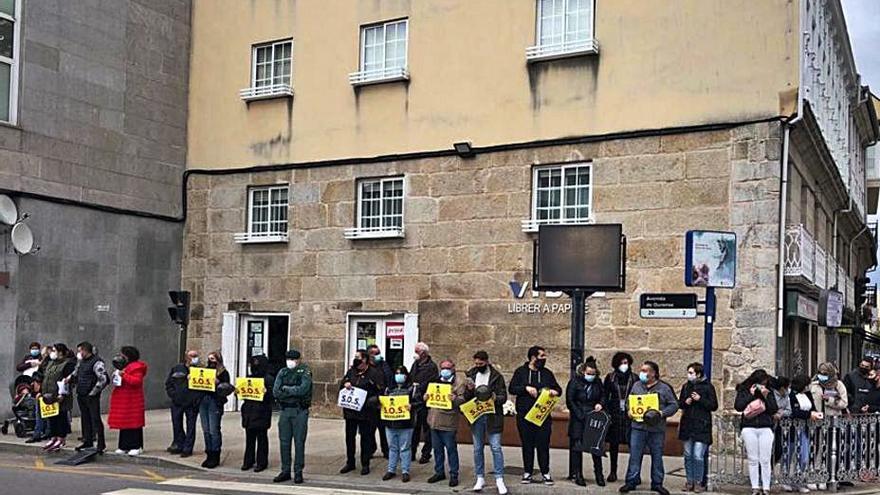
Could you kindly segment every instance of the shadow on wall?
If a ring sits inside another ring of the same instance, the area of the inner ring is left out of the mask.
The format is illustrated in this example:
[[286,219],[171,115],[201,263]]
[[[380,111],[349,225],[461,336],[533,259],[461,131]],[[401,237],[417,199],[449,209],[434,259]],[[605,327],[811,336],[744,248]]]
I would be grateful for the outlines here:
[[598,82],[599,58],[594,56],[582,56],[578,57],[567,58],[529,63],[527,66],[529,81],[530,99],[533,112],[539,112],[543,106],[564,105],[579,103],[592,107],[595,101]]

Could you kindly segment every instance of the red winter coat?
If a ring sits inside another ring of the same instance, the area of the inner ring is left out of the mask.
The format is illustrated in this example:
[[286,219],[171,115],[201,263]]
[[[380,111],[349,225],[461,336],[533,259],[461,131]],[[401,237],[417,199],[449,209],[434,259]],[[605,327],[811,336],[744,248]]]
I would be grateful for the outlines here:
[[147,364],[141,361],[135,361],[127,365],[122,371],[122,384],[111,391],[108,425],[112,429],[137,429],[145,426],[145,406],[143,385],[145,376],[147,372]]

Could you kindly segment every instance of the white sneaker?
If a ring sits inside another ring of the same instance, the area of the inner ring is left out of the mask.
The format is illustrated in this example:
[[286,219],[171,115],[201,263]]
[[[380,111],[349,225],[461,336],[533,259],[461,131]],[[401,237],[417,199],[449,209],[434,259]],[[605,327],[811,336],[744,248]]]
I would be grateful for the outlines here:
[[477,492],[481,492],[485,485],[485,480],[483,476],[478,476],[476,480],[476,482],[472,489],[472,491]]
[[783,484],[782,486],[781,484],[781,489],[786,492],[792,492],[794,491],[792,486],[791,485]]
[[142,449],[133,449],[129,451],[126,453],[130,456],[137,456],[141,454],[142,453]]
[[810,489],[802,486],[798,490],[799,493],[810,493]]
[[508,490],[504,482],[503,478],[496,478],[496,484],[499,495],[504,495],[508,494]]
[[812,483],[809,484],[807,484],[806,488],[812,491],[813,491],[818,489],[816,484]]
[[818,489],[821,491],[826,491],[827,489],[827,484],[825,483],[821,483],[818,485]]
[[115,454],[122,455],[126,454],[127,452],[121,449],[116,449],[114,452]]

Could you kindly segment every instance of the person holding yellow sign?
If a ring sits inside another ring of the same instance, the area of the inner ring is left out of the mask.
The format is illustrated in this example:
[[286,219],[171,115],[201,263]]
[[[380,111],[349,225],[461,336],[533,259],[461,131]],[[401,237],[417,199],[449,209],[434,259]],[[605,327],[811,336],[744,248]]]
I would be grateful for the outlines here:
[[641,469],[644,451],[646,447],[650,449],[651,457],[651,490],[662,495],[669,495],[669,491],[663,487],[665,472],[663,464],[663,455],[666,427],[666,419],[676,413],[679,407],[677,397],[672,387],[660,379],[660,369],[656,362],[645,361],[640,368],[639,381],[635,383],[629,396],[629,416],[633,421],[630,436],[630,459],[624,485],[618,491],[625,493],[635,490],[641,483]]
[[485,474],[484,445],[488,440],[493,460],[493,470],[499,495],[506,495],[508,491],[503,479],[504,461],[501,440],[504,423],[503,406],[507,399],[507,395],[504,378],[498,370],[489,363],[489,354],[482,350],[475,353],[473,357],[474,366],[466,372],[467,379],[464,400],[469,401],[477,397],[477,390],[487,390],[486,398],[479,397],[478,400],[490,400],[494,402],[494,411],[490,414],[482,415],[471,424],[476,481],[472,490],[476,492],[482,491],[485,485]]
[[434,473],[426,482],[435,483],[446,479],[445,472],[445,462],[448,457],[449,471],[449,487],[456,487],[459,483],[459,461],[457,449],[456,434],[460,405],[464,402],[465,388],[465,383],[456,379],[455,364],[447,358],[440,363],[439,381],[428,385],[428,391],[424,396],[428,409],[427,421],[431,432],[432,446],[434,458]]
[[253,468],[255,472],[260,472],[268,468],[268,454],[269,448],[268,431],[271,426],[273,397],[272,392],[274,377],[268,373],[268,358],[262,354],[251,357],[248,363],[249,371],[239,392],[243,399],[240,409],[241,423],[245,433],[245,450],[241,470],[246,471]]
[[203,396],[200,403],[199,416],[203,433],[206,453],[206,458],[201,467],[212,469],[218,466],[220,462],[222,443],[221,424],[224,405],[228,401],[222,390],[221,384],[231,388],[229,373],[223,365],[223,358],[219,351],[208,352],[207,361],[207,366],[215,375],[213,392],[207,391],[201,392]]
[[550,457],[549,453],[552,421],[549,417],[550,406],[541,416],[539,425],[526,418],[538,401],[542,390],[548,391],[541,399],[542,403],[558,397],[563,393],[552,371],[546,368],[547,354],[542,346],[533,346],[527,350],[527,362],[515,370],[509,385],[509,393],[516,396],[517,427],[522,445],[523,473],[521,484],[532,483],[532,474],[536,450],[543,484],[550,486],[554,484],[550,471],[549,461]]
[[386,387],[383,394],[380,398],[380,416],[384,425],[389,449],[389,458],[386,472],[381,479],[385,481],[395,478],[399,463],[401,471],[401,480],[405,483],[410,481],[410,469],[412,461],[411,451],[414,422],[409,399],[414,392],[414,386],[410,379],[410,374],[405,366],[399,366],[394,369],[393,378],[394,382]]

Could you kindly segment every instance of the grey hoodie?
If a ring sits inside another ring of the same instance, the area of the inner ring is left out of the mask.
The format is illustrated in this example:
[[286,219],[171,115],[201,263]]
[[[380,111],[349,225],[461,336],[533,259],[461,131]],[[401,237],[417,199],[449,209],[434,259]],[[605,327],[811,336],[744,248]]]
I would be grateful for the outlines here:
[[649,432],[658,433],[663,433],[666,429],[666,419],[678,411],[679,407],[677,398],[674,391],[671,386],[662,381],[658,381],[650,388],[645,384],[640,381],[636,381],[629,396],[640,395],[645,395],[653,393],[658,394],[660,411],[662,412],[662,420],[655,426],[649,426],[643,422],[632,422],[632,428]]

